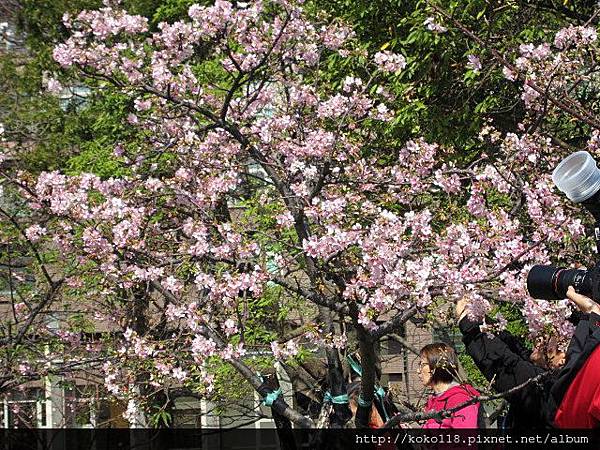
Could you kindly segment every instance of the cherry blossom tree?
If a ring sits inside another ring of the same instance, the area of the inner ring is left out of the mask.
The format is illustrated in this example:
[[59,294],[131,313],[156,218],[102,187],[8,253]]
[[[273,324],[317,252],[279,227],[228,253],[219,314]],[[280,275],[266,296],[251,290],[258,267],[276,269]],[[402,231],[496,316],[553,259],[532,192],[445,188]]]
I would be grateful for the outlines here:
[[[256,350],[246,328],[252,303],[275,291],[296,302],[299,314],[314,314],[318,319],[292,336],[273,336],[268,349],[272,359],[284,361],[306,351],[325,354],[330,395],[346,393],[339,350],[347,345],[347,329],[355,333],[362,364],[362,399],[355,423],[366,427],[376,384],[376,343],[417,315],[468,296],[474,316],[483,317],[499,301],[521,304],[533,336],[570,335],[567,303],[535,301],[526,294],[524,280],[533,263],[580,261],[587,244],[581,217],[552,187],[550,171],[572,149],[547,136],[547,125],[568,113],[596,130],[596,118],[571,96],[581,81],[592,78],[597,48],[595,31],[585,27],[562,30],[553,43],[521,47],[517,62],[502,59],[508,80],[523,84],[523,100],[531,113],[516,132],[502,135],[490,124],[480,132],[482,151],[466,164],[455,163],[461,151],[416,138],[395,149],[385,147],[385,124],[394,118],[386,83],[406,69],[406,57],[386,50],[367,55],[353,42],[351,30],[334,21],[318,21],[303,10],[301,2],[280,0],[234,3],[218,0],[211,7],[191,6],[188,20],[161,24],[151,32],[145,18],[129,14],[109,0],[102,9],[63,17],[72,37],[55,48],[53,56],[65,71],[97,89],[115,89],[131,99],[129,123],[145,137],[145,144],[122,142],[113,151],[126,175],[116,178],[46,172],[38,176],[4,173],[30,205],[30,214],[25,218],[0,210],[34,253],[49,289],[48,300],[77,306],[81,314],[114,332],[92,343],[79,340],[66,314],[56,330],[46,323],[38,334],[58,339],[61,360],[72,362],[98,357],[109,393],[127,402],[127,419],[145,426],[149,407],[169,386],[192,385],[202,395],[211,397],[216,367],[226,362],[282,416],[303,427],[315,424],[262,382],[249,353]],[[365,61],[361,72],[337,82],[325,79],[323,66],[333,54]],[[456,25],[439,15],[422,25],[435,34]],[[335,404],[331,426],[343,426],[350,416],[347,404]],[[25,319],[47,305],[35,296],[22,307]],[[469,56],[470,67],[479,70],[490,62],[479,55]],[[598,138],[593,132],[589,148],[595,152]]]

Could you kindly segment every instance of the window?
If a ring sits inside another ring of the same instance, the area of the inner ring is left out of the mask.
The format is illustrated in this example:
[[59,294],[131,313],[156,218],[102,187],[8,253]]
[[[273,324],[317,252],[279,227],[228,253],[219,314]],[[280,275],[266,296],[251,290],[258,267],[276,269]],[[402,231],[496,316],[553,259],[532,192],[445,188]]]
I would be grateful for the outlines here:
[[201,428],[201,418],[202,412],[200,400],[192,397],[180,397],[174,400],[174,407],[172,413],[172,428]]
[[401,343],[392,338],[388,338],[386,347],[386,354],[389,355],[399,355],[403,353],[403,347]]
[[44,397],[42,389],[37,388],[33,389],[27,389],[24,391],[16,391],[11,394],[10,398],[4,397],[3,420],[3,424],[4,428],[42,428],[47,426],[46,415],[46,400]]
[[65,412],[64,423],[67,428],[102,428],[108,426],[111,421],[111,414],[109,402],[103,398],[98,398],[96,386],[92,385],[72,385],[65,388]]
[[391,373],[388,375],[389,382],[393,382],[391,383],[398,382],[402,382],[403,378],[403,374],[401,373]]

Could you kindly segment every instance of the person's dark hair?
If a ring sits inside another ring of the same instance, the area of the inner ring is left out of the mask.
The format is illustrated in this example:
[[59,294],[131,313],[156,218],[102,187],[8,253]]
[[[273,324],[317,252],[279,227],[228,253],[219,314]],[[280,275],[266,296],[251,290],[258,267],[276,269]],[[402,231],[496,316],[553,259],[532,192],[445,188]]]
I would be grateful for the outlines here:
[[453,348],[444,343],[433,343],[425,346],[421,349],[419,355],[428,362],[431,373],[431,382],[436,383],[440,382],[449,383],[453,381],[459,381],[459,364],[457,356]]

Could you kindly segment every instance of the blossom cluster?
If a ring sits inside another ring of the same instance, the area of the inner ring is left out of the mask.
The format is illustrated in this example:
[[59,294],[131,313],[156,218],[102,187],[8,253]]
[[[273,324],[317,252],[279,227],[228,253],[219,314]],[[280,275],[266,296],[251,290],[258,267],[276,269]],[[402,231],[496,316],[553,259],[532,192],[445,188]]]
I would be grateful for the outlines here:
[[405,58],[401,55],[393,53],[389,51],[383,51],[375,54],[374,57],[374,61],[381,70],[387,72],[393,72],[397,73],[406,67],[406,62]]

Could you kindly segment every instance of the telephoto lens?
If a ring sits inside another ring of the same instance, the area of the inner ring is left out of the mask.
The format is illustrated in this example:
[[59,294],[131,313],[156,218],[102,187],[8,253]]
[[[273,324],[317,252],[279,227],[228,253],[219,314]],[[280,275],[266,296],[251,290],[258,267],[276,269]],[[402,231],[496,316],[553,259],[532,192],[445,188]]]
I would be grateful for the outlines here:
[[547,265],[535,265],[530,269],[527,279],[527,289],[530,296],[536,299],[553,300],[560,300],[566,298],[566,293],[569,286],[573,286],[576,292],[591,297],[593,284],[591,273],[587,270],[569,269]]

